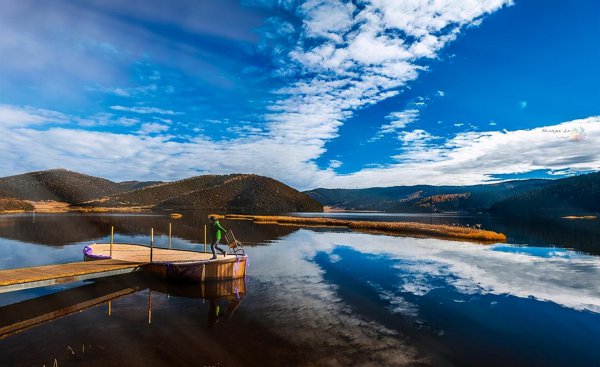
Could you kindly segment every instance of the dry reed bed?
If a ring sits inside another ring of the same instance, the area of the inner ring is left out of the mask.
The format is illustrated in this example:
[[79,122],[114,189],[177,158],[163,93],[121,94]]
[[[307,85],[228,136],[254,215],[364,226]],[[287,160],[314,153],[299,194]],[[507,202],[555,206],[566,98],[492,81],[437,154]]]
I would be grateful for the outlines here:
[[231,215],[225,215],[225,219],[242,220],[251,220],[256,223],[263,224],[272,224],[329,227],[345,227],[356,231],[376,233],[435,237],[450,239],[456,239],[467,240],[485,243],[506,241],[506,237],[504,234],[491,231],[468,227],[427,224],[412,222],[384,222],[360,221],[312,217],[313,218],[302,217],[280,216],[262,216],[229,214]]
[[597,219],[597,216],[593,215],[576,216],[570,215],[572,216],[564,216],[560,218],[567,219],[584,219],[588,220]]

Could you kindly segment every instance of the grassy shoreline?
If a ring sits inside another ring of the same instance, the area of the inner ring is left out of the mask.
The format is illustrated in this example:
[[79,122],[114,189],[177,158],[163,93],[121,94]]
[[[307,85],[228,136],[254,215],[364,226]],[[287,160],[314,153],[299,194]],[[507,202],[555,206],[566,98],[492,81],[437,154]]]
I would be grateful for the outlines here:
[[29,203],[25,201],[13,198],[0,198],[0,213],[5,214],[10,214],[30,212],[34,210],[34,207]]
[[417,222],[384,222],[364,221],[346,220],[329,218],[309,217],[275,216],[264,216],[233,214],[224,215],[224,219],[239,220],[250,220],[258,224],[295,225],[305,227],[329,227],[348,228],[354,231],[370,233],[375,233],[401,235],[406,235],[420,237],[433,237],[447,239],[465,240],[483,243],[489,243],[502,242],[506,241],[506,236],[502,233],[495,232],[476,228],[444,225],[416,223]]
[[568,216],[564,216],[560,218],[565,219],[572,219],[570,220],[576,219],[593,220],[599,218],[595,215],[589,215],[577,216],[572,215]]
[[27,204],[27,208],[10,207],[10,209],[0,210],[0,214],[36,213],[68,213],[72,212],[79,213],[110,213],[114,212],[119,213],[138,213],[147,211],[151,208],[139,207],[97,207],[72,205],[66,202],[50,201],[34,201],[24,200],[20,202]]

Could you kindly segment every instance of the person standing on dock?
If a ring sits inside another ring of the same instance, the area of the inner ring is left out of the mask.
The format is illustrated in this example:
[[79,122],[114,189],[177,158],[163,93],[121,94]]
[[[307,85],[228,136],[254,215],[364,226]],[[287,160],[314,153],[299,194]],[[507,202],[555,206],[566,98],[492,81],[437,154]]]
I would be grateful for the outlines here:
[[218,247],[220,241],[223,234],[227,232],[221,225],[215,216],[209,216],[212,225],[213,241],[211,244],[211,248],[213,256],[211,260],[217,259],[216,250],[222,253],[225,258],[226,254],[226,251]]

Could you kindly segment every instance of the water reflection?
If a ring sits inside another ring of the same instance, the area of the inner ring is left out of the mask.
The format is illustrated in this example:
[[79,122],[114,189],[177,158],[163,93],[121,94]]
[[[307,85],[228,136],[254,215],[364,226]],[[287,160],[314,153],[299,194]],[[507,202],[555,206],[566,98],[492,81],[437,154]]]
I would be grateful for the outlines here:
[[572,220],[560,218],[540,217],[526,218],[499,217],[488,215],[434,214],[402,213],[297,213],[298,216],[319,216],[348,219],[375,221],[407,221],[434,224],[455,224],[465,226],[481,225],[482,228],[507,234],[507,243],[519,244],[530,246],[555,246],[575,249],[600,256],[600,220]]
[[166,282],[141,274],[131,274],[102,279],[77,287],[0,307],[0,340],[33,327],[50,322],[77,312],[81,312],[100,305],[106,306],[108,316],[119,309],[113,309],[113,301],[126,297],[134,293],[144,291],[148,291],[148,322],[151,323],[152,303],[152,292],[158,292],[165,295],[193,299],[201,299],[210,303],[210,308],[208,312],[208,326],[212,328],[218,321],[229,319],[246,294],[246,284],[244,279],[197,284],[174,284]]
[[[249,229],[234,229],[243,242],[249,232],[263,245],[246,247],[250,260],[246,295],[242,298],[226,297],[210,303],[197,287],[181,288],[164,283],[123,288],[109,282],[99,288],[88,284],[93,299],[129,289],[132,293],[111,299],[110,317],[107,302],[34,327],[0,340],[0,365],[51,365],[56,357],[60,366],[131,365],[159,366],[178,365],[264,366],[361,365],[394,366],[590,366],[600,361],[597,345],[600,335],[600,258],[565,248],[520,246],[511,243],[485,246],[453,241],[374,235],[326,229],[305,229],[277,227],[285,232],[274,232],[272,227],[241,222]],[[80,245],[62,247],[28,244],[17,240],[0,239],[0,267],[6,267],[30,257],[46,256],[49,261],[60,262],[76,250],[80,257]],[[132,216],[118,225],[130,232],[119,235],[133,242],[147,240],[147,221],[169,219]],[[67,302],[69,293],[61,292],[43,302],[32,301],[37,314],[52,312],[52,305]],[[179,246],[191,245],[198,234],[199,223],[187,224],[197,233],[190,239],[180,239]],[[11,314],[8,308],[1,308],[0,319]],[[4,303],[15,295],[0,295],[0,304]],[[20,298],[11,302],[29,302]]]
[[[53,246],[62,246],[80,242],[106,239],[110,232],[110,227],[114,225],[117,236],[121,235],[131,237],[141,236],[146,238],[149,234],[150,228],[154,228],[156,236],[168,236],[168,225],[172,222],[172,233],[176,240],[181,239],[187,242],[204,243],[204,225],[208,225],[207,212],[197,211],[184,212],[182,219],[171,219],[167,213],[139,214],[81,214],[77,213],[57,214],[44,214],[4,215],[0,216],[0,237],[16,240],[23,242]],[[245,245],[261,244],[294,232],[298,228],[272,225],[257,226],[248,221],[237,221],[221,220],[222,224],[227,228],[234,229],[235,233],[243,233],[243,241]]]
[[[271,255],[268,260],[272,265],[267,267],[263,256],[254,256],[253,275],[275,288],[284,286],[288,291],[284,299],[269,293],[269,299],[275,298],[288,307],[279,311],[276,323],[287,337],[297,339],[307,331],[284,326],[299,319],[302,325],[318,324],[317,328],[327,330],[327,343],[333,340],[344,340],[344,331],[353,340],[366,332],[374,339],[362,339],[359,348],[383,365],[393,365],[399,356],[413,355],[405,347],[403,353],[392,353],[380,344],[397,346],[409,344],[426,351],[426,364],[454,363],[463,366],[537,366],[591,365],[600,360],[600,351],[593,345],[600,335],[600,258],[571,251],[542,255],[503,251],[490,247],[428,239],[416,239],[346,233],[303,231],[291,235],[277,243],[288,250],[284,256]],[[303,299],[298,309],[289,305]],[[310,315],[301,314],[300,309],[310,309]],[[349,325],[364,325],[359,331]],[[394,334],[393,342],[386,338]]]

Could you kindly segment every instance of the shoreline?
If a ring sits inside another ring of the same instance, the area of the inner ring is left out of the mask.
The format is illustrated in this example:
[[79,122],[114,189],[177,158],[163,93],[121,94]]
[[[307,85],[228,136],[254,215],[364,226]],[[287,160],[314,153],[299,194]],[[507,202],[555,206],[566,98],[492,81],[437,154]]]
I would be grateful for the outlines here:
[[97,207],[77,206],[73,206],[70,204],[65,202],[49,201],[31,201],[25,200],[24,202],[30,204],[35,208],[32,210],[6,210],[0,211],[0,215],[5,214],[39,213],[67,213],[71,212],[78,213],[110,213],[114,212],[131,213],[138,213],[147,211],[151,208],[141,207]]
[[372,210],[363,210],[357,211],[359,210],[346,209],[328,206],[323,206],[323,213],[386,213],[382,211]]
[[476,228],[455,226],[434,224],[426,224],[414,222],[382,222],[364,221],[346,220],[316,217],[267,216],[232,214],[226,214],[223,218],[234,220],[250,220],[258,224],[294,225],[301,227],[314,227],[347,228],[354,231],[366,233],[374,233],[391,235],[405,235],[419,237],[432,237],[444,239],[464,240],[488,244],[506,241],[506,234]]

